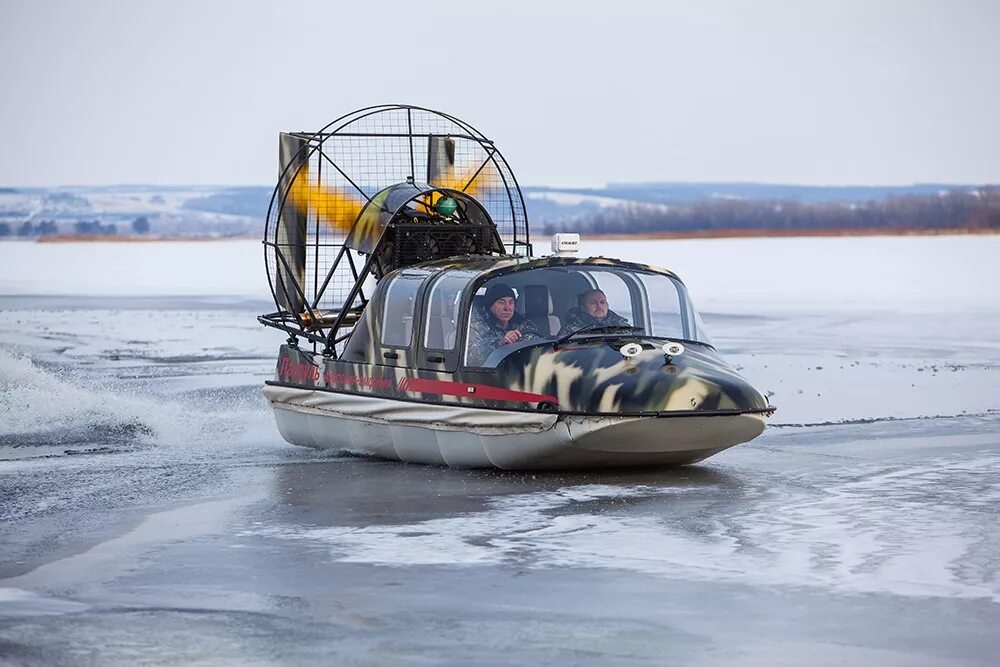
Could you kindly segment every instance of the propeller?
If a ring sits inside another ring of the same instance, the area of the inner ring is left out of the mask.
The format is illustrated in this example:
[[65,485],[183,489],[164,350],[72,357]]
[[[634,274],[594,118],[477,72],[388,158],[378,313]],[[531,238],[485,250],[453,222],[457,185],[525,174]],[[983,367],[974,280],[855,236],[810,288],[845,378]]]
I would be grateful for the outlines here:
[[[486,155],[483,162],[458,170],[455,158],[455,141],[452,137],[434,136],[429,138],[428,153],[428,183],[435,186],[464,192],[481,201],[488,192],[498,188],[502,182],[491,154]],[[434,207],[439,199],[445,195],[436,192],[431,195],[430,207]]]
[[[362,197],[356,192],[340,188],[330,188],[319,184],[313,179],[308,164],[302,168],[293,181],[288,192],[287,201],[305,215],[314,214],[335,230],[349,232],[365,204]],[[488,154],[482,163],[459,170],[455,163],[455,142],[451,137],[435,136],[430,138],[427,175],[429,184],[439,187],[464,192],[481,201],[487,193],[501,187],[502,180],[494,162]],[[431,212],[446,194],[435,192],[430,194],[430,201],[420,202]]]
[[[450,172],[434,179],[431,184],[438,187],[461,191],[469,194],[479,200],[485,193],[498,188],[499,176],[492,161],[488,161],[482,168],[471,168],[461,173],[456,173],[453,165]],[[444,196],[440,193],[434,193],[439,197]]]
[[336,230],[349,232],[365,204],[359,194],[342,189],[329,188],[316,184],[307,165],[298,174],[289,188],[287,200],[304,214],[312,213]]

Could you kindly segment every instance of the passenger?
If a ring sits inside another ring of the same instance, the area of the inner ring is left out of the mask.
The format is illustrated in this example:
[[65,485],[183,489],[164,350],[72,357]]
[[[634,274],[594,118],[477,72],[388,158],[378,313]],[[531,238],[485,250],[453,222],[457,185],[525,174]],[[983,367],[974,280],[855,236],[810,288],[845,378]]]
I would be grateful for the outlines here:
[[473,310],[470,330],[468,362],[471,366],[482,364],[495,349],[521,340],[529,340],[542,337],[533,323],[515,312],[516,296],[511,287],[503,283],[495,283],[487,289],[483,305]]
[[578,307],[571,309],[566,315],[564,322],[557,335],[562,336],[575,332],[587,327],[619,326],[630,326],[627,319],[610,310],[605,293],[599,289],[591,289],[578,296]]

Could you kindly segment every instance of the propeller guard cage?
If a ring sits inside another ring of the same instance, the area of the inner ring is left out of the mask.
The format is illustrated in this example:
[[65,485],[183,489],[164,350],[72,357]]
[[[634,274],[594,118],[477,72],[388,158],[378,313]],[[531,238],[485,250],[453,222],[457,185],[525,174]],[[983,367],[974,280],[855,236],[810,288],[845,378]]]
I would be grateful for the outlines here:
[[[345,341],[367,302],[366,286],[393,270],[424,261],[473,254],[532,255],[523,195],[509,166],[492,141],[470,125],[444,113],[408,105],[382,105],[362,109],[336,119],[317,132],[282,132],[279,138],[279,178],[271,197],[264,233],[265,267],[277,311],[258,318],[261,323],[286,331],[292,344],[300,337],[324,346],[324,353],[335,354],[338,343]],[[453,215],[439,215],[434,205],[446,196],[458,204]]]

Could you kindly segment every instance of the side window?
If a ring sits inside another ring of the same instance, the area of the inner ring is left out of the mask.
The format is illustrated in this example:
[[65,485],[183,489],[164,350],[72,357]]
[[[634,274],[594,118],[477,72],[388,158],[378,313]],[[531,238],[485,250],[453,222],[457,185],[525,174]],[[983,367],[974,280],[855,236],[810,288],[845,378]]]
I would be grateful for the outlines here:
[[404,274],[395,277],[389,287],[386,294],[382,322],[382,334],[381,341],[383,346],[394,347],[409,347],[411,343],[416,297],[419,288],[426,278],[426,274]]
[[424,345],[425,349],[447,351],[455,348],[460,310],[460,303],[463,289],[469,282],[471,275],[463,271],[453,271],[447,273],[435,282],[431,289],[428,301]]
[[666,276],[640,273],[639,276],[645,287],[649,304],[649,315],[651,326],[651,335],[669,338],[688,338],[685,334],[684,319],[682,313],[678,284]]

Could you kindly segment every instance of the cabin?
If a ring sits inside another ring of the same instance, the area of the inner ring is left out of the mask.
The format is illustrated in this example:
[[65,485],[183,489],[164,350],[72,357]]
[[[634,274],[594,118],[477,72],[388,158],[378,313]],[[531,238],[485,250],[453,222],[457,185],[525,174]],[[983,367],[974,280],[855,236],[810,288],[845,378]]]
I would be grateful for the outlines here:
[[531,321],[542,338],[554,341],[572,331],[566,329],[582,295],[596,289],[605,293],[610,309],[643,335],[677,341],[693,341],[711,345],[703,325],[682,282],[673,273],[647,266],[599,258],[549,257],[533,259],[507,256],[481,257],[445,260],[404,268],[382,277],[340,357],[341,361],[454,373],[460,369],[483,370],[494,368],[514,351],[540,342],[537,338],[502,346],[487,356],[478,359],[471,345],[470,328],[476,317],[483,317],[491,304],[484,303],[489,286],[503,282],[516,293],[516,315]]

